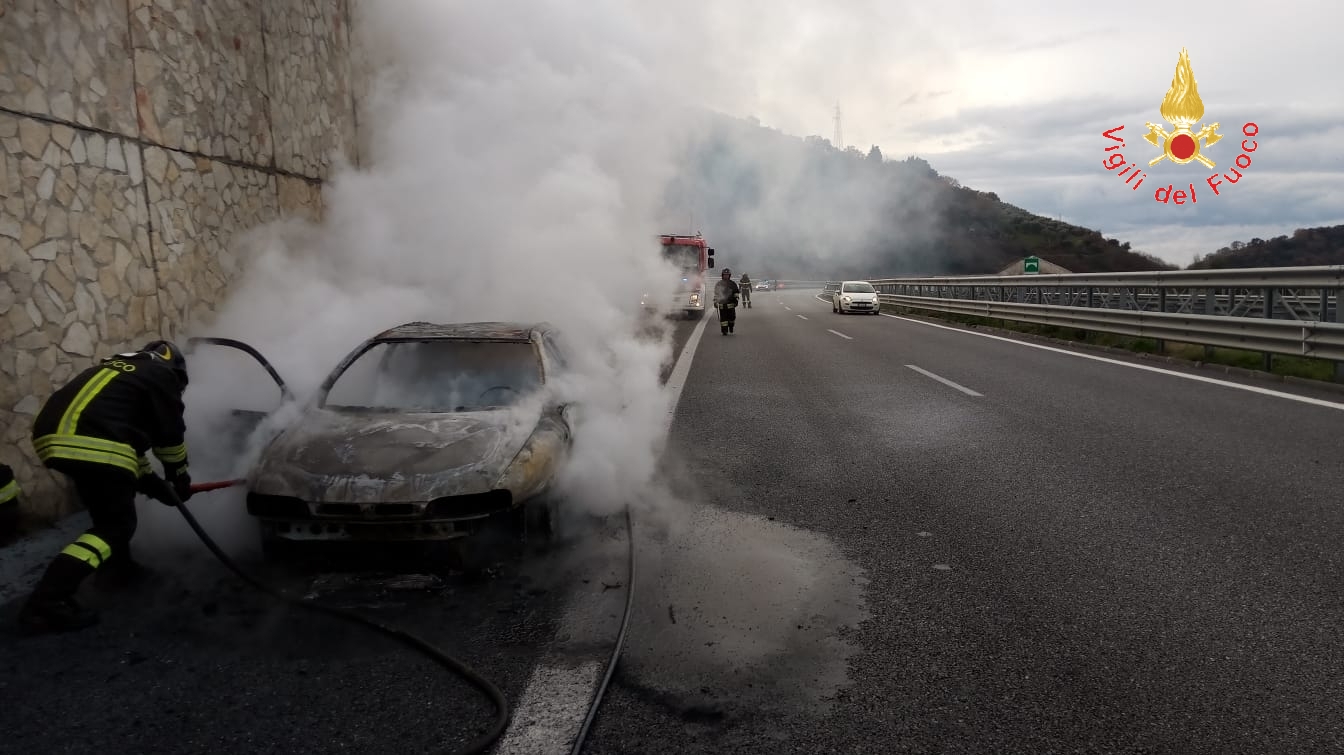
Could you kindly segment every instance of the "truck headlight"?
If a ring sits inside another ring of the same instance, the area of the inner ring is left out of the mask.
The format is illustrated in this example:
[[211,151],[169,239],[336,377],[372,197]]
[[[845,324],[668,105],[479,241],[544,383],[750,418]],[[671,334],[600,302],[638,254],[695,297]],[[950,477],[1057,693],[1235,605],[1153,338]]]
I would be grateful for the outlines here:
[[698,304],[700,300],[700,297],[698,293],[692,293],[690,296],[690,302],[693,304]]

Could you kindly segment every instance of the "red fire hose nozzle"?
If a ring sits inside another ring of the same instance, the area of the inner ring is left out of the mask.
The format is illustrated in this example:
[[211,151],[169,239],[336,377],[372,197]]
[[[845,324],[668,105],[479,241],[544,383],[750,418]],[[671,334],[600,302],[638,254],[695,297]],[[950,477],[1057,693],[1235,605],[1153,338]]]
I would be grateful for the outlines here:
[[221,489],[243,484],[247,481],[243,479],[234,479],[230,480],[226,480],[198,483],[194,483],[189,487],[193,494]]

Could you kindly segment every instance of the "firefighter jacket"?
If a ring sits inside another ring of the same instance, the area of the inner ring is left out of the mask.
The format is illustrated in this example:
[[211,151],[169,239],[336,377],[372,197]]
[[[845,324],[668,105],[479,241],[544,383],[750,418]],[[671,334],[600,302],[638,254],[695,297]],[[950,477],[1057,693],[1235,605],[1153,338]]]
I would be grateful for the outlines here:
[[714,292],[714,302],[717,307],[731,302],[735,304],[740,291],[738,284],[730,279],[721,279],[715,283]]
[[182,387],[174,370],[145,352],[113,356],[79,374],[50,398],[38,414],[33,425],[33,444],[39,458],[47,465],[59,460],[102,464],[121,469],[139,477],[152,472],[146,453],[151,449],[164,466],[165,475],[170,479],[188,472]]

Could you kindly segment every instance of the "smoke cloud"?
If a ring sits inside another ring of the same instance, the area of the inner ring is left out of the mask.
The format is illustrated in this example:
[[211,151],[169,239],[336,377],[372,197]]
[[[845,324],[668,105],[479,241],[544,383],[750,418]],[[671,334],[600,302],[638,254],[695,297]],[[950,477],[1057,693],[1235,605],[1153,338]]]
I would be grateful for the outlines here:
[[[244,271],[215,317],[188,326],[185,335],[215,335],[244,340],[266,355],[302,402],[350,349],[382,329],[410,321],[549,321],[565,335],[576,376],[556,386],[561,398],[579,406],[573,458],[562,477],[568,500],[599,514],[645,499],[666,430],[668,401],[659,382],[660,366],[671,357],[667,332],[638,335],[640,296],[674,277],[659,255],[661,197],[676,168],[673,146],[689,127],[675,103],[687,100],[683,50],[670,49],[654,25],[619,2],[449,3],[421,1],[363,4],[355,26],[380,69],[361,124],[368,147],[367,166],[340,168],[325,189],[326,218],[320,225],[290,220],[256,229],[240,241]],[[218,442],[234,407],[266,411],[279,404],[279,391],[244,354],[210,347],[192,355],[193,382],[187,394],[194,479],[239,476],[256,457],[257,443],[241,453]],[[230,491],[192,509],[235,547],[249,539],[240,493]],[[271,421],[275,426],[292,419],[293,408]]]
[[733,272],[749,272],[753,279],[780,278],[822,279],[881,277],[919,272],[944,273],[942,218],[953,188],[921,159],[889,160],[878,151],[839,150],[819,136],[797,137],[742,120],[706,114],[694,140],[684,147],[680,170],[668,192],[669,207],[695,206],[699,225],[719,249],[731,253]]
[[[802,195],[795,189],[814,183],[819,164],[801,142],[753,147],[755,127],[724,130],[712,108],[753,100],[747,52],[712,32],[739,28],[744,20],[722,5],[695,2],[653,9],[615,0],[448,3],[432,0],[357,2],[353,28],[378,72],[360,111],[363,166],[339,166],[324,189],[325,219],[319,224],[289,220],[260,227],[238,240],[243,272],[214,316],[188,325],[184,334],[225,336],[249,342],[269,358],[301,402],[311,395],[335,364],[366,337],[407,321],[549,321],[567,336],[576,375],[556,388],[579,408],[573,461],[561,476],[567,500],[601,515],[629,504],[670,498],[650,489],[667,430],[668,399],[659,383],[660,367],[672,356],[666,330],[640,331],[639,298],[676,277],[660,258],[657,233],[705,231],[722,264],[739,268],[772,253],[795,259],[849,253],[877,234],[872,182],[817,204],[811,199],[838,185],[838,176]],[[247,357],[218,348],[193,354],[188,417],[195,480],[241,476],[257,456],[260,440],[293,418],[294,407],[275,417],[241,450],[218,441],[230,427],[229,409],[274,410],[279,391]],[[235,546],[252,541],[240,491],[230,491],[194,508],[203,521]],[[757,192],[722,179],[724,169],[755,177]],[[839,209],[849,209],[842,225],[822,221]],[[807,242],[786,247],[776,243],[782,234]]]

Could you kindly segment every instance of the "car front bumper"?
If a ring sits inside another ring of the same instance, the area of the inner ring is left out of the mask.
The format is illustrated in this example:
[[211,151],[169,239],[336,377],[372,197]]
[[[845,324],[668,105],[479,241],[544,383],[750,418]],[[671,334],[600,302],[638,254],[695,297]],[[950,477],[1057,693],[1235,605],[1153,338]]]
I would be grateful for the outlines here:
[[341,503],[337,502],[309,502],[290,497],[249,494],[248,511],[260,522],[263,538],[296,541],[346,541],[369,542],[414,541],[445,541],[471,536],[490,518],[518,508],[508,490],[495,490],[488,493],[448,497],[426,502]]
[[839,307],[843,311],[866,312],[876,311],[880,305],[876,302],[854,302],[848,303],[840,302]]

